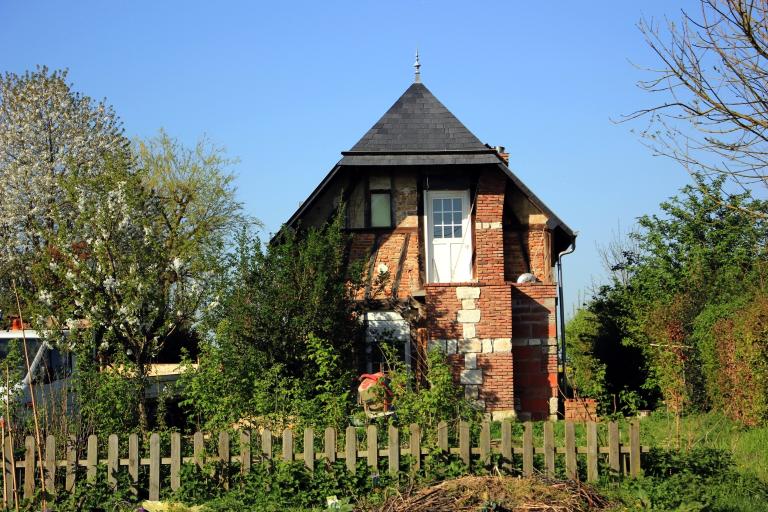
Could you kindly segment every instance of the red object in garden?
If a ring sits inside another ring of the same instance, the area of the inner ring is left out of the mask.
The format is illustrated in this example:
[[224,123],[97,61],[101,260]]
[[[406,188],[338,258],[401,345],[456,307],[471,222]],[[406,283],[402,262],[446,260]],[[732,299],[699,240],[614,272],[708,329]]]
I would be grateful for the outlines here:
[[[358,396],[359,401],[363,406],[368,417],[376,417],[391,414],[391,401],[392,393],[387,380],[385,373],[381,371],[373,374],[363,374],[359,377]],[[378,389],[377,388],[383,389],[383,392]]]

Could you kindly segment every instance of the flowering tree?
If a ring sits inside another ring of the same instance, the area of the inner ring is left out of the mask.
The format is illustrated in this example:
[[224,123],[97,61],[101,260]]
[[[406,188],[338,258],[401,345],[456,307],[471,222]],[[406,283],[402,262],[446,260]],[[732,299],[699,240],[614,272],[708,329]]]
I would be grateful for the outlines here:
[[24,288],[28,289],[32,284],[25,280],[24,268],[29,264],[28,260],[48,245],[50,236],[60,227],[53,218],[53,210],[62,206],[65,200],[58,181],[67,177],[92,177],[100,172],[106,158],[115,155],[123,158],[128,154],[129,144],[122,133],[121,123],[112,109],[104,101],[96,102],[88,97],[72,91],[66,80],[67,71],[50,71],[43,66],[34,71],[20,75],[8,73],[0,77],[0,182],[3,194],[0,203],[0,278],[7,280],[12,275],[24,282]]

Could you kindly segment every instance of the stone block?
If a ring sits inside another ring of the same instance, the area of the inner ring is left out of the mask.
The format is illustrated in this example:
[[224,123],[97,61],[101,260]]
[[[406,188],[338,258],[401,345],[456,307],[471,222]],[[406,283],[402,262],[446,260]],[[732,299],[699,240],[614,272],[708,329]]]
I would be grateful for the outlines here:
[[446,352],[446,345],[445,340],[438,339],[428,340],[428,351],[439,350],[444,353]]
[[462,323],[463,331],[463,337],[466,338],[472,338],[476,337],[476,324],[472,323],[464,323],[463,325]]
[[538,346],[541,344],[541,340],[538,338],[532,338],[528,339],[528,345],[533,346]]
[[458,353],[474,353],[481,352],[482,347],[480,339],[475,338],[473,339],[463,339],[458,341]]
[[462,299],[462,309],[465,310],[472,310],[476,309],[476,303],[475,299]]
[[512,410],[505,411],[492,411],[491,416],[492,421],[515,420],[517,417],[516,411]]
[[528,342],[528,340],[523,338],[516,338],[512,339],[512,345],[515,346],[527,346]]
[[460,323],[476,323],[480,321],[480,310],[474,309],[476,310],[459,310],[457,313],[457,321]]
[[478,399],[479,395],[479,386],[475,385],[466,385],[464,389],[465,399],[470,400],[474,400]]
[[481,385],[483,381],[482,370],[462,370],[460,374],[460,382],[463,384],[477,385]]
[[489,338],[490,339],[483,339],[482,342],[482,352],[485,353],[492,353],[493,351],[493,340]]
[[557,338],[549,338],[546,340],[546,344],[551,346],[554,345],[556,346],[557,344]]
[[446,354],[455,354],[457,353],[457,349],[458,341],[455,339],[447,339],[449,340],[445,340],[446,344]]
[[493,352],[500,353],[507,353],[511,352],[512,348],[512,340],[509,338],[497,338],[493,340]]
[[468,299],[478,299],[480,296],[480,287],[474,287],[460,286],[456,288],[457,299],[461,300]]
[[464,363],[465,369],[470,370],[477,369],[477,353],[467,353],[464,357]]
[[551,397],[549,400],[549,411],[550,415],[556,415],[558,411],[558,398],[556,397]]

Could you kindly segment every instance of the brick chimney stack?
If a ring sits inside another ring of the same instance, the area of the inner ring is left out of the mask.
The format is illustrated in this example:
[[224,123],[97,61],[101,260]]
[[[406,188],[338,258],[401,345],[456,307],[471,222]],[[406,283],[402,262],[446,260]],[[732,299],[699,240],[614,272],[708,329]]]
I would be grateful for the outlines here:
[[509,163],[509,153],[505,152],[505,147],[503,146],[496,146],[494,149],[498,155],[504,162],[507,166]]

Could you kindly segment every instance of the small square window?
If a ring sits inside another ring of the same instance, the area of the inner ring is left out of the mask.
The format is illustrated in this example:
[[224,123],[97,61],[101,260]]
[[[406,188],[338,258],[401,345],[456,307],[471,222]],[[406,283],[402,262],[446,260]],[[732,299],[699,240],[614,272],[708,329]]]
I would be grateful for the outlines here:
[[391,211],[390,192],[376,192],[370,194],[371,216],[371,227],[391,227]]

